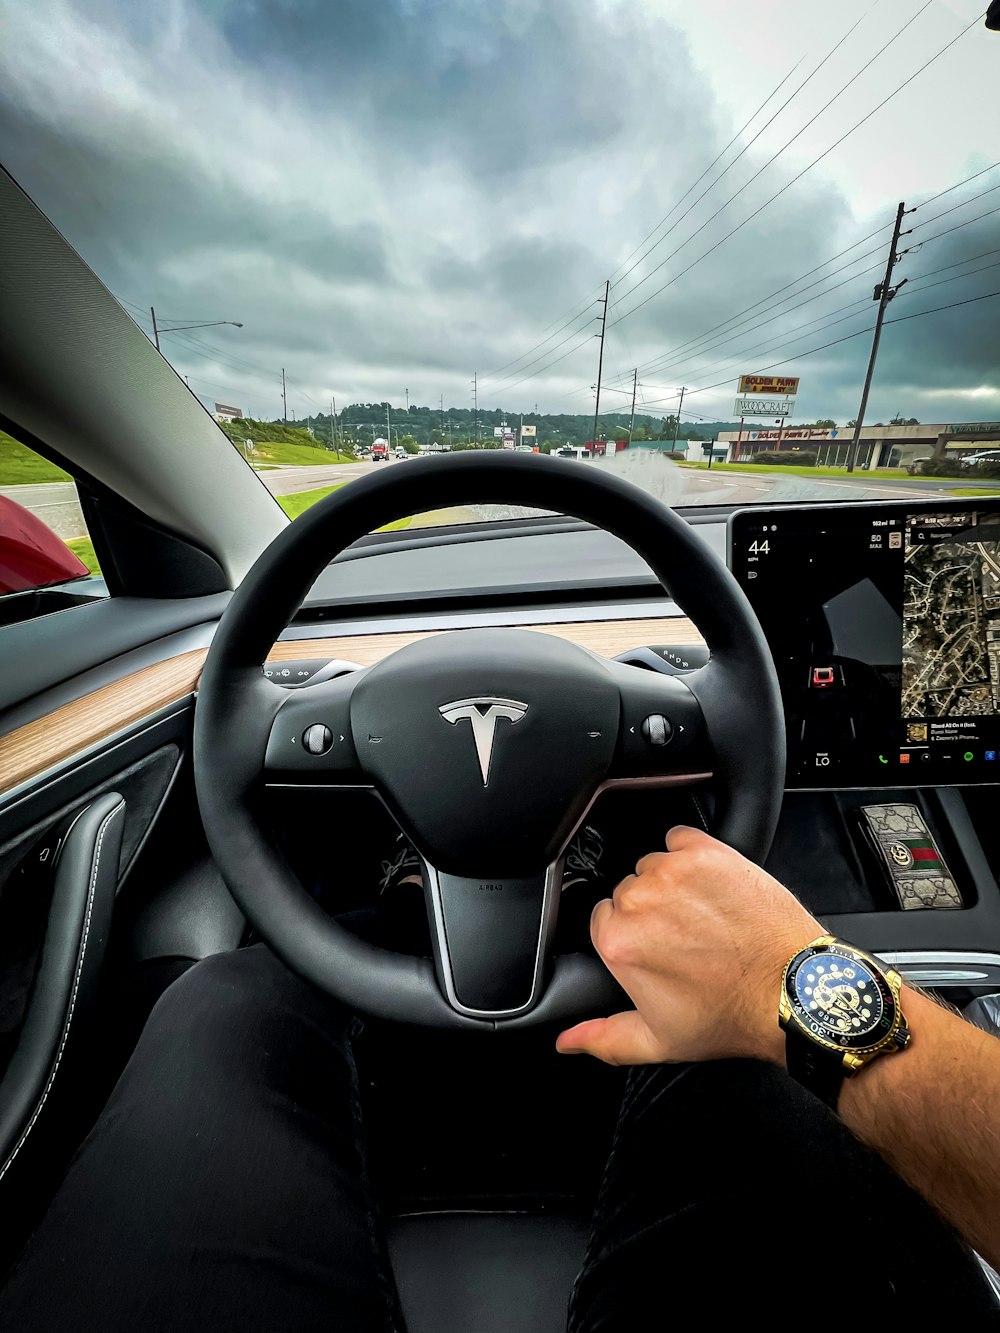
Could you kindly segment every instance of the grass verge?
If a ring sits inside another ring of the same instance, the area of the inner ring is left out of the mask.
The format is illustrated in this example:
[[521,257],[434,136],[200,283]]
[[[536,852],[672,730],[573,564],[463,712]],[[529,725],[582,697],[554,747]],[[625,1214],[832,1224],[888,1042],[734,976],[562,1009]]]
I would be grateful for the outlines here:
[[[275,497],[280,505],[289,517],[293,519],[332,492],[341,489],[347,482],[337,485]],[[409,517],[394,521],[378,531],[395,531],[407,528],[413,520]]]
[[92,542],[87,538],[65,540],[65,544],[87,567],[90,573],[96,575],[101,573]]
[[[749,474],[754,471],[764,475],[791,475],[805,477],[847,478],[851,476],[858,477],[859,471],[863,477],[876,476],[883,478],[908,479],[909,475],[903,468],[880,468],[873,473],[865,469],[858,469],[852,474],[842,467],[779,465],[760,464],[756,468],[750,461],[746,463],[713,463],[711,470]],[[694,461],[678,463],[681,467],[708,470],[707,462]]]
[[0,486],[71,481],[69,474],[24,446],[0,430]]
[[[318,447],[280,442],[263,441],[256,442],[250,456],[250,461],[255,464],[269,464],[273,466],[304,465],[314,466],[321,465],[327,466],[358,461],[351,457]],[[240,446],[234,445],[240,452],[246,454]]]

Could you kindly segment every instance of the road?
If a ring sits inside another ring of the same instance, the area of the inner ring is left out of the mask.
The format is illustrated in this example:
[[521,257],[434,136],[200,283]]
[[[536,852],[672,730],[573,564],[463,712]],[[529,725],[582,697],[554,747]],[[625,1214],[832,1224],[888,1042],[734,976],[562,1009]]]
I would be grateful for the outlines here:
[[[866,500],[913,498],[947,498],[953,489],[971,484],[969,479],[886,478],[870,472],[848,480],[777,475],[769,471],[731,473],[684,468],[655,454],[638,451],[611,459],[586,462],[566,461],[567,466],[598,467],[626,478],[665,503],[681,507],[699,505],[736,505],[845,499]],[[54,483],[0,487],[0,492],[37,514],[58,536],[68,539],[85,535],[85,527],[73,483]],[[258,476],[273,495],[292,494],[342,483],[386,469],[386,464],[363,462],[324,466],[284,466],[262,470]],[[429,521],[436,523],[519,516],[532,511],[512,507],[474,504],[469,509],[437,511]],[[424,466],[422,459],[390,462],[389,468]]]
[[273,495],[285,495],[333,485],[367,475],[373,472],[377,473],[401,464],[397,462],[388,464],[363,461],[355,463],[309,466],[282,466],[264,469],[259,472],[260,479]]
[[[0,494],[7,496],[39,516],[53,532],[64,539],[78,538],[87,534],[74,483],[53,482],[51,483],[0,487]],[[324,466],[290,466],[264,470],[259,473],[261,480],[274,495],[285,495],[332,485],[380,470],[385,464],[358,463]]]

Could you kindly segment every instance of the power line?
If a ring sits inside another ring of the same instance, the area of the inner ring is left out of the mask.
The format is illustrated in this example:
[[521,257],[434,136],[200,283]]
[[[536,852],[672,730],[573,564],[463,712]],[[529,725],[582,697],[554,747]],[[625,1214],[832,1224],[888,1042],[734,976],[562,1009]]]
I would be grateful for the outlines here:
[[[1000,266],[1000,260],[984,265],[982,265],[963,274],[958,274],[951,277],[942,279],[937,282],[928,283],[916,288],[911,286],[901,295],[910,295],[952,282],[962,280],[977,273]],[[987,253],[996,253],[1000,252],[995,250]],[[944,271],[939,269],[934,272]]]
[[865,115],[799,172],[779,190],[727,233],[717,242],[685,268],[621,316],[618,322],[629,317],[715,251],[751,220],[757,216],[855,132],[973,28],[982,19],[982,14],[963,29]]
[[942,197],[965,185],[1000,166],[1000,160],[966,178],[954,185],[950,186],[918,204],[915,208],[922,208]]
[[[993,254],[1000,253],[1000,248],[996,248],[971,256],[964,260],[955,262],[921,274],[915,275],[911,281],[918,281],[926,277],[934,276],[939,273],[944,272],[951,268],[959,267],[965,264],[974,262],[975,260],[986,257]],[[971,270],[974,272],[980,270]]]
[[[863,21],[877,6],[880,0],[875,0],[875,2],[848,30],[814,68],[804,81],[799,85],[791,95],[757,133],[753,137],[741,151],[708,188],[710,190],[735,164],[752,145],[756,140],[770,125],[811,80],[814,76],[839,48]],[[760,113],[768,103],[777,93],[801,62],[800,59],[792,68],[779,83],[749,119],[733,137],[722,151],[709,165],[681,197],[669,212],[652,229],[647,235],[622,263],[626,265],[639,248],[640,250],[650,238],[669,218],[674,211],[690,194],[697,186],[705,176],[725,154],[736,140]],[[582,312],[574,307],[576,313],[571,315],[561,326],[552,333],[538,342],[525,353],[511,361],[506,363],[495,371],[490,372],[484,379],[491,379],[507,368],[514,365],[523,360],[532,352],[541,348],[561,331],[566,328],[577,319]],[[622,275],[623,279],[636,265],[657,247],[673,230],[691,211],[704,196],[706,191],[690,206],[666,233],[658,239],[653,246]],[[933,1],[931,0],[926,0],[925,6]],[[587,305],[592,304],[592,300],[588,300]],[[553,323],[559,323],[558,319]],[[619,265],[619,270],[623,265]],[[560,315],[559,319],[564,318]],[[618,269],[614,271],[617,273]]]
[[[588,298],[586,302],[582,308],[574,307],[575,313],[558,328],[531,348],[526,352],[483,376],[483,380],[489,380],[499,376],[501,372],[523,360],[533,351],[543,346],[571,323],[575,322],[599,298]],[[552,323],[558,323],[562,316]]]
[[[801,62],[800,58],[745,123],[740,128],[723,149],[667,213],[650,231],[616,270],[611,275],[613,280],[616,274],[646,243],[665,222],[669,219],[672,214],[728,151],[781,88]],[[741,150],[739,154],[728,164],[724,170],[711,184],[708,189],[713,188],[736,163],[773,121],[789,104],[806,85],[821,66],[834,52],[837,48],[833,48],[820,63],[778,110]],[[650,249],[640,256],[622,275],[622,280],[666,238],[674,228],[672,226]],[[704,196],[704,192],[677,221],[674,226],[678,225],[690,212]],[[853,28],[840,40],[839,46],[854,29]],[[863,20],[859,18],[858,23]]]
[[1000,189],[1000,180],[997,183],[937,214],[921,223],[916,224],[910,231],[915,231],[953,212],[965,207],[969,204],[986,195]]
[[595,335],[587,333],[581,341],[557,358],[513,383],[504,387],[504,392],[509,392],[522,383],[543,373],[589,343]]
[[[737,328],[739,324],[751,322],[749,318],[741,318],[745,316],[752,316],[755,321],[758,317],[752,313],[764,305],[766,310],[772,308],[768,303],[775,297],[795,286],[814,273],[834,262],[868,240],[873,238],[892,226],[892,223],[886,223],[840,252],[810,269],[751,305],[722,321],[702,334],[686,340],[680,344],[641,366],[640,370],[649,373],[654,373],[670,363],[668,359],[687,349],[693,350],[697,344],[709,338],[711,334],[724,330],[729,324]],[[862,255],[857,256],[839,269],[825,275],[806,287],[797,292],[793,293],[776,304],[782,305],[806,291],[833,276],[837,273],[841,272],[870,255],[878,252],[879,247]],[[1000,165],[996,163],[990,167],[986,168],[939,192],[919,206],[924,207],[929,203],[948,194]],[[969,225],[1000,210],[994,209],[983,213],[925,239],[919,242],[920,247],[927,244],[964,226]],[[928,224],[945,214],[941,213],[919,224],[913,230]],[[978,195],[973,196],[963,203],[970,203],[983,194],[991,192],[987,190]],[[815,299],[819,299],[827,293],[817,293]],[[917,250],[918,246],[910,246],[909,251]],[[972,256],[968,262],[981,256]]]
[[[934,0],[924,0],[924,4],[844,85],[765,162],[712,214],[669,255],[624,293],[624,297],[629,297],[675,256],[717,217],[800,137],[902,34]],[[744,153],[759,136],[832,56],[867,16],[863,14],[827,53],[806,79],[772,118],[744,148]],[[727,167],[682,216],[686,217],[724,175]],[[734,165],[742,153],[730,165]]]
[[916,312],[884,321],[888,324],[909,320],[989,299],[1000,296],[1000,290],[950,303],[946,305]]
[[1000,211],[1000,206],[993,208],[944,230],[917,242],[910,250],[913,251],[934,241],[981,220]]
[[[797,336],[788,337],[782,336],[780,340],[775,342],[769,340],[726,356],[706,366],[696,367],[700,373],[707,373],[721,366],[735,364],[746,359],[753,354],[766,354],[780,349],[798,341],[797,335],[811,324],[816,324],[818,320],[808,321],[791,332]],[[826,324],[824,328],[831,328],[847,320],[858,317],[861,312],[855,309],[852,313],[847,314]],[[866,297],[863,301],[850,303],[855,307],[862,303],[866,308],[871,306],[871,297]],[[691,368],[684,362],[682,370]]]
[[[735,321],[748,322],[740,317],[749,315],[763,305],[819,270],[826,267],[868,240],[892,226],[889,222],[878,228],[840,252],[810,269],[749,306],[717,324],[703,334],[687,340],[640,367],[641,371],[653,372],[664,359],[706,339],[713,333],[721,330]],[[873,249],[818,279],[813,283],[797,292],[792,293],[777,304],[783,304],[822,282],[877,252]]]
[[[852,274],[846,278],[821,292],[817,293],[798,304],[781,311],[765,320],[755,321],[754,326],[755,330],[777,319],[782,318],[805,306],[823,298],[842,287],[875,270],[881,268],[881,264],[876,264]],[[749,331],[745,329],[740,332],[735,332],[721,339],[711,342],[700,348],[691,347],[686,351],[681,364],[687,364],[692,358],[699,357],[717,349],[734,338],[745,336]],[[648,373],[662,373],[679,363],[669,360],[661,360],[659,364],[651,363],[646,369]],[[849,265],[844,267],[850,267],[873,252],[867,252],[865,256],[860,256]],[[788,297],[778,304],[783,305],[792,298]],[[837,311],[829,311],[827,315],[837,313]],[[750,321],[742,321],[746,323]]]
[[[534,358],[524,366],[499,380],[496,385],[494,391],[501,389],[505,391],[522,382],[524,378],[533,378],[536,372],[529,376],[524,376],[520,373],[526,370],[537,362],[543,360],[552,353],[556,351],[582,331],[580,327],[570,332],[568,336],[547,351]],[[514,379],[514,385],[505,383],[517,375],[522,377]],[[588,316],[587,323],[592,322],[598,317],[594,316]]]
[[[759,368],[761,372],[786,365],[790,362],[799,360],[858,337],[874,330],[874,324],[865,328],[810,349],[792,355]],[[1000,290],[975,297],[903,316],[898,316],[891,320],[885,320],[885,324],[907,321],[972,303],[1000,296]],[[688,395],[705,392],[731,383],[732,376],[712,384],[688,390]]]
[[[857,307],[869,307],[872,301],[868,296],[828,312],[814,319],[803,323],[788,332],[797,333],[821,321],[829,321],[825,324],[825,328],[831,328],[848,319],[856,317],[860,312]],[[704,373],[722,365],[743,359],[757,352],[777,350],[786,345],[789,339],[775,343],[765,342],[738,351],[706,366],[699,367],[700,372]],[[952,282],[959,281],[976,273],[1000,266],[1000,260],[993,263],[984,265],[963,274],[958,274],[934,283],[929,283],[919,287],[908,286],[905,292],[899,294],[905,296]],[[844,315],[841,319],[832,320],[831,316],[839,314],[843,311],[851,311],[855,313]],[[683,362],[681,366],[682,371],[687,368],[688,362]],[[1000,247],[996,250],[983,253],[1000,253]],[[943,268],[931,272],[944,272]],[[922,274],[917,277],[930,276],[930,274]],[[882,268],[881,264],[872,268]],[[950,265],[945,268],[955,267],[957,265]],[[978,258],[983,256],[976,256],[972,258]]]

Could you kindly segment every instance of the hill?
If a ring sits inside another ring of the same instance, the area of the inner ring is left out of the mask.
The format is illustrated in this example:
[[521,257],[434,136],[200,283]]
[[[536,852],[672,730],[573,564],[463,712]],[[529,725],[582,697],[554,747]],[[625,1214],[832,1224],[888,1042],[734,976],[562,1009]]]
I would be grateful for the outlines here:
[[268,422],[251,419],[240,419],[233,422],[220,422],[221,429],[242,453],[247,439],[253,440],[252,462],[276,465],[329,465],[353,460],[330,449],[307,430],[281,422]]

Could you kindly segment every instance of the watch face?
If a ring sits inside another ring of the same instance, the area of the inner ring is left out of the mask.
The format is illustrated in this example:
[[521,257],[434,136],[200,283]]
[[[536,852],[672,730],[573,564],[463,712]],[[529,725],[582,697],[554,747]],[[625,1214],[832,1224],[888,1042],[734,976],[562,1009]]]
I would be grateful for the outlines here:
[[822,1040],[847,1049],[872,1047],[883,1039],[891,1028],[895,1017],[895,1001],[887,982],[864,961],[845,952],[833,949],[816,952],[806,951],[790,965],[787,986],[789,1002],[800,1023]]

